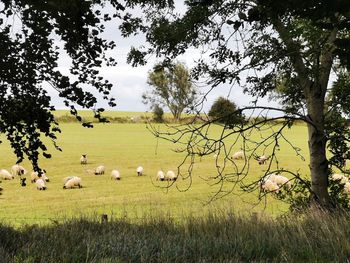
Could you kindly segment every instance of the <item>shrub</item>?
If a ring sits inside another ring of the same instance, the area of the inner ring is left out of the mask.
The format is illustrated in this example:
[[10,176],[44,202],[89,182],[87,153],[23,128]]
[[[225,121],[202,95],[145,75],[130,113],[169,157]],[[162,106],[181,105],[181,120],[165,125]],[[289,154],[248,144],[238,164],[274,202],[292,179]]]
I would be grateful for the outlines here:
[[157,104],[156,104],[153,109],[153,118],[155,122],[162,122],[164,121],[163,117],[164,113],[163,109]]
[[241,123],[244,121],[244,117],[239,110],[234,102],[231,101],[222,97],[219,97],[213,104],[208,114],[210,117],[215,118],[217,122],[230,126]]

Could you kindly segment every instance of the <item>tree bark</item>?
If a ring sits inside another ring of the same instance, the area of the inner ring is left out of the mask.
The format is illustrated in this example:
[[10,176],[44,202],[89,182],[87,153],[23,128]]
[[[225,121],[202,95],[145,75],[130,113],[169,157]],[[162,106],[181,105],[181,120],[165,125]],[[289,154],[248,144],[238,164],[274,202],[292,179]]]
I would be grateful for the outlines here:
[[311,186],[312,194],[311,192],[312,201],[321,206],[326,208],[332,206],[329,194],[328,193],[328,162],[326,156],[326,138],[324,128],[324,96],[321,87],[315,87],[310,89],[307,105],[308,109],[308,117],[311,123],[308,123],[308,142],[310,158],[310,165],[309,165],[311,177]]

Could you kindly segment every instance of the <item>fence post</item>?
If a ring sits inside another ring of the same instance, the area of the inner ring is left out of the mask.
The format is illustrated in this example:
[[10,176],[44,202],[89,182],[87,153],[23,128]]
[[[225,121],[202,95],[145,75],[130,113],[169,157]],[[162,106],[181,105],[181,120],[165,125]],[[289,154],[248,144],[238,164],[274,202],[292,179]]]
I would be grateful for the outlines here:
[[102,214],[101,219],[101,223],[107,223],[108,221],[108,215],[106,214]]

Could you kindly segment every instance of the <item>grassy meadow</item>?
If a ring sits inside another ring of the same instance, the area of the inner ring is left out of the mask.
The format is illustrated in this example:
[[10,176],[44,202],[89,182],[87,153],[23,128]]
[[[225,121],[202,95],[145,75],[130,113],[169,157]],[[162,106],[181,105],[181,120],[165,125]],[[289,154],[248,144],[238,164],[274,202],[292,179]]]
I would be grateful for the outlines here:
[[[205,179],[216,175],[214,156],[205,156],[194,165],[192,181],[180,179],[168,189],[168,182],[159,182],[155,180],[155,175],[159,169],[176,171],[184,156],[174,151],[178,146],[168,141],[157,139],[151,134],[144,123],[118,123],[96,124],[93,129],[88,129],[75,122],[60,123],[62,133],[58,135],[58,145],[64,150],[60,153],[51,147],[52,159],[40,159],[40,166],[45,169],[50,180],[47,191],[37,191],[35,184],[30,183],[31,166],[27,160],[22,165],[29,171],[27,175],[27,187],[21,187],[18,177],[10,181],[2,181],[3,193],[0,197],[0,221],[17,226],[24,224],[44,224],[64,221],[71,218],[79,217],[86,217],[95,218],[102,214],[106,214],[111,218],[122,218],[126,217],[132,220],[138,220],[146,215],[152,215],[169,216],[175,219],[187,216],[200,217],[216,211],[233,211],[240,214],[256,212],[266,213],[270,215],[280,215],[287,210],[287,205],[268,197],[266,208],[264,201],[257,205],[257,193],[253,193],[242,195],[239,189],[235,190],[235,194],[207,204],[206,203],[218,189],[218,185],[211,185]],[[299,169],[303,173],[307,172],[307,162],[303,162],[287,145],[282,143],[280,152],[280,167]],[[306,156],[306,126],[298,125],[287,131],[285,135],[301,149]],[[15,157],[5,140],[0,151],[1,168],[8,169],[15,163]],[[83,185],[82,189],[63,190],[62,178],[73,175],[81,176]],[[253,162],[250,169],[250,175],[252,180],[258,177],[266,167]],[[91,175],[85,171],[94,168],[99,165],[105,165],[107,174],[100,176]],[[110,176],[111,169],[119,169],[122,179],[119,181],[111,181]],[[81,154],[88,154],[88,165],[81,165],[79,161]],[[136,177],[136,168],[141,165],[144,167],[144,176]],[[214,126],[210,134],[219,134],[221,129]],[[138,115],[133,113],[121,113],[123,117]],[[164,124],[156,124],[161,129],[166,129]],[[57,112],[59,116],[67,112]]]
[[[286,213],[288,206],[271,198],[257,204],[257,192],[244,194],[237,188],[231,195],[206,204],[218,189],[218,185],[212,185],[206,180],[216,174],[214,156],[203,156],[194,166],[192,181],[179,179],[169,188],[167,182],[156,182],[155,177],[157,170],[176,170],[184,156],[175,152],[179,146],[164,140],[158,140],[148,131],[145,123],[120,123],[98,124],[92,129],[83,128],[79,123],[63,121],[60,125],[62,130],[57,143],[63,148],[62,152],[51,149],[52,159],[40,159],[40,166],[45,169],[50,180],[47,191],[38,191],[27,174],[28,185],[22,188],[18,178],[0,183],[4,190],[0,198],[0,262],[28,263],[85,262],[284,262],[347,262],[350,257],[349,226],[350,214],[345,212],[332,214],[309,210],[306,214]],[[292,151],[287,142],[281,142],[279,153],[280,167],[290,168],[305,175],[308,171],[308,161],[303,161]],[[307,156],[306,126],[296,125],[283,133],[291,142],[300,148],[303,155]],[[1,168],[10,169],[16,159],[5,141],[1,146]],[[84,188],[64,191],[62,178],[72,175],[81,176]],[[252,161],[247,180],[252,181],[264,172],[265,166]],[[99,176],[88,174],[87,170],[102,164],[106,166],[106,174]],[[115,168],[120,171],[122,179],[118,181],[110,180],[110,171]],[[84,166],[79,163],[80,154],[88,154],[88,164]],[[211,126],[210,136],[218,136],[221,130],[218,126]],[[135,168],[141,164],[144,168],[144,176],[137,177]],[[111,113],[117,118],[131,118],[127,113]],[[108,214],[108,223],[101,221],[101,214]],[[26,161],[22,165],[30,171],[30,164]],[[165,130],[165,124],[155,124],[159,128]],[[66,112],[58,112],[64,119]],[[239,150],[239,142],[235,147],[233,151]],[[231,168],[227,166],[228,174]]]

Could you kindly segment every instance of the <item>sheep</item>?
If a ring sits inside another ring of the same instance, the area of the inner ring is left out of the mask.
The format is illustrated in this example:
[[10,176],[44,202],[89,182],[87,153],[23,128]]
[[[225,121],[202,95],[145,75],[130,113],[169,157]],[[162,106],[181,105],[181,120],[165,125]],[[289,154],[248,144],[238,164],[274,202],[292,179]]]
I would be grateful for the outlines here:
[[242,160],[246,157],[245,156],[243,151],[239,151],[237,152],[232,155],[232,159],[235,160]]
[[122,179],[121,178],[120,176],[120,172],[118,170],[114,169],[113,171],[112,169],[111,175],[111,179],[118,180]]
[[347,177],[342,174],[332,174],[331,178],[333,181],[337,181],[339,180],[341,184],[346,184],[348,181],[349,183],[349,181],[348,177]]
[[46,172],[44,169],[42,173],[41,171],[41,175],[40,177],[38,172],[34,172],[34,170],[31,174],[31,182],[33,183],[40,178],[42,178],[44,181],[49,182],[49,178],[46,176]]
[[279,187],[283,186],[287,186],[289,189],[291,186],[291,184],[288,178],[279,174],[276,174],[274,177],[274,181]]
[[263,178],[263,182],[267,180],[269,180],[276,184],[276,185],[280,187],[286,185],[289,189],[291,186],[291,185],[288,178],[279,174],[275,173],[271,173],[271,174],[266,175],[264,179]]
[[83,164],[81,165],[85,164],[84,165],[87,164],[87,156],[88,155],[84,154],[80,157],[80,164]]
[[165,180],[165,176],[163,171],[161,170],[160,169],[157,173],[156,178],[156,180],[163,181]]
[[36,180],[36,185],[38,190],[46,190],[47,188],[45,182],[42,178],[40,178]]
[[5,169],[1,169],[0,171],[0,175],[2,179],[6,180],[10,180],[14,179],[14,175],[12,175]]
[[140,167],[137,167],[136,171],[138,176],[142,176],[143,172],[143,170],[144,170],[142,166],[138,166]]
[[27,172],[27,170],[23,167],[18,164],[15,164],[17,165],[13,165],[11,168],[11,171],[12,175],[16,176],[17,174],[18,176],[25,175]]
[[101,165],[97,167],[96,166],[94,173],[96,175],[103,175],[105,172],[105,166]]
[[344,185],[344,189],[343,190],[346,194],[350,194],[350,182],[346,182]]
[[72,176],[71,178],[66,181],[63,187],[63,189],[72,189],[78,187],[78,188],[82,188],[81,179],[81,178],[76,176]]
[[279,187],[277,184],[270,179],[268,179],[264,178],[260,183],[260,185],[261,189],[265,192],[274,192],[278,193],[280,188]]
[[259,165],[265,164],[266,162],[266,161],[270,158],[264,155],[261,156],[256,158],[257,162],[258,160]]
[[63,180],[63,182],[64,184],[71,179],[75,177],[73,176],[67,176],[69,177],[65,177]]
[[177,180],[177,176],[174,171],[170,170],[168,171],[167,172],[165,178],[167,180],[171,181],[175,181]]

